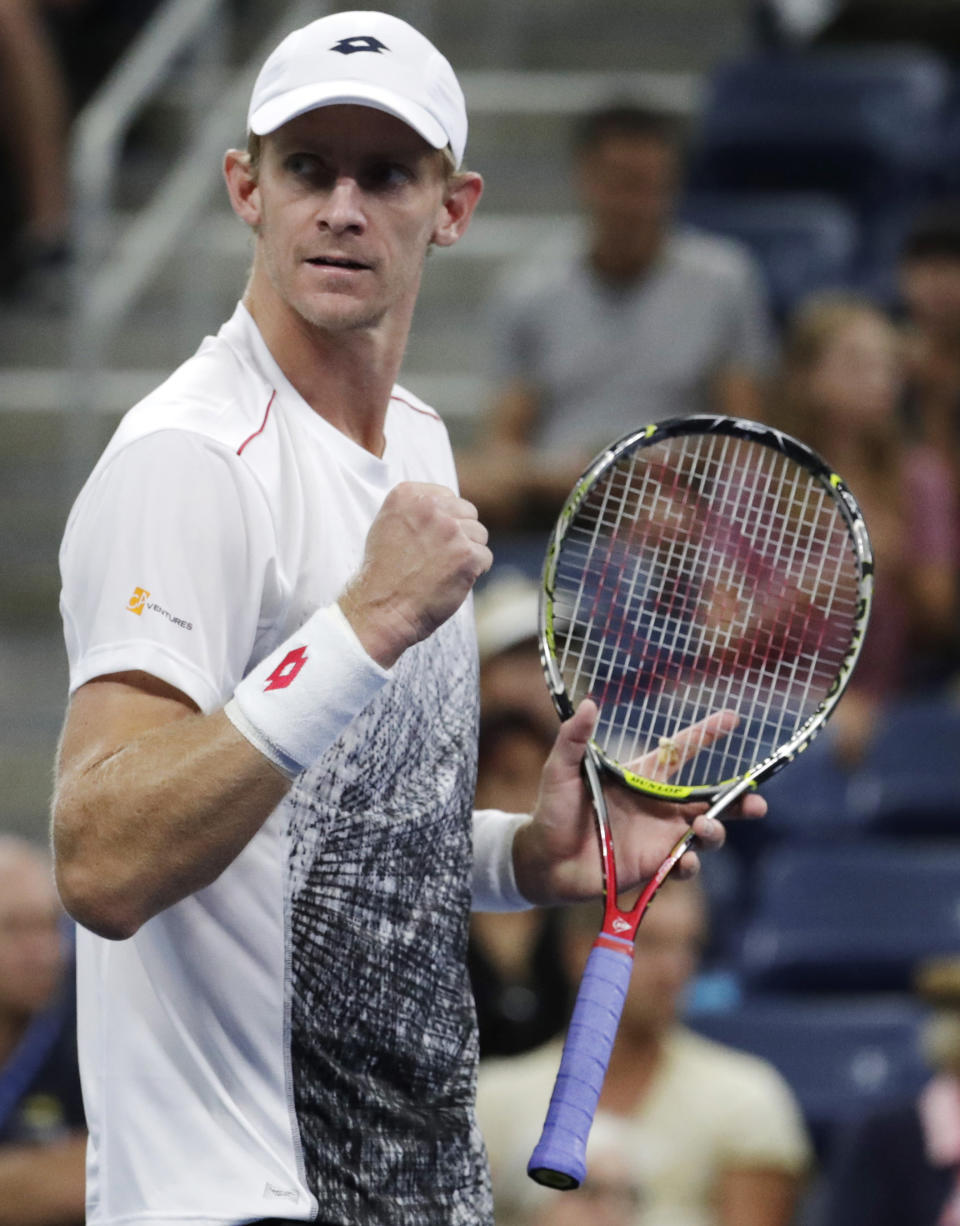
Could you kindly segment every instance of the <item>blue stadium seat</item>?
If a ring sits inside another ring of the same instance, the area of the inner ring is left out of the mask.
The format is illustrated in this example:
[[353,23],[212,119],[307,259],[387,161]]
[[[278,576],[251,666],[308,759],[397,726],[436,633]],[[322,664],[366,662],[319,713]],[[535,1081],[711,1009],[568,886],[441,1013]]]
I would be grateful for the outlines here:
[[865,832],[898,836],[960,836],[960,705],[950,697],[920,700],[903,701],[890,708],[881,724],[867,760],[860,771],[863,802],[861,825]]
[[960,77],[955,73],[944,107],[944,113],[939,137],[940,147],[940,157],[934,172],[933,191],[938,198],[956,199],[960,194]]
[[865,214],[928,190],[938,158],[941,123],[950,87],[950,72],[933,53],[907,48],[877,49],[752,56],[722,67],[711,78],[692,162],[691,182],[694,189],[745,193],[759,191],[813,191],[841,198]]
[[856,843],[824,845],[788,843],[767,852],[756,865],[756,892],[752,912],[745,926],[738,959],[738,971],[747,991],[907,991],[916,965],[925,956],[960,951],[960,845],[956,842],[922,842],[878,839]]
[[877,790],[871,780],[865,783],[859,771],[846,770],[835,757],[828,727],[808,748],[759,789],[768,802],[769,812],[762,826],[768,844],[788,839],[834,841],[861,837],[871,807]]
[[829,728],[802,755],[762,787],[771,811],[764,825],[767,842],[794,839],[840,840],[878,835],[927,838],[960,836],[960,704],[948,697],[907,698],[890,706],[882,716],[873,742],[864,761],[851,771],[841,767],[833,756]]
[[909,997],[897,996],[874,998],[804,998],[772,996],[745,1000],[734,1010],[688,1016],[688,1025],[705,1036],[765,1058],[779,1069],[793,1089],[821,1152],[828,1145],[832,1131],[873,1107],[915,1093],[929,1075],[919,1051],[918,1036],[925,1009]]
[[680,220],[706,231],[717,233],[740,241],[753,253],[765,275],[774,316],[782,322],[802,299],[815,292],[849,285],[853,278],[860,239],[857,218],[848,207],[828,197],[806,193],[738,195],[699,193],[688,196],[680,207]]

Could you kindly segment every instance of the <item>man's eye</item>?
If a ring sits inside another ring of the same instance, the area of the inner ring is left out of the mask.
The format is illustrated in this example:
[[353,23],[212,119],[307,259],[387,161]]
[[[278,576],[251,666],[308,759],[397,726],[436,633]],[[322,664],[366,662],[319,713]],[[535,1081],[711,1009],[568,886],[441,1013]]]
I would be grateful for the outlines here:
[[367,168],[364,176],[365,186],[373,190],[382,190],[394,187],[399,187],[411,182],[413,175],[409,168],[399,163],[392,163],[384,162],[374,164]]
[[313,155],[305,153],[294,153],[289,156],[286,163],[288,170],[296,176],[315,176],[321,173],[323,168],[321,160]]

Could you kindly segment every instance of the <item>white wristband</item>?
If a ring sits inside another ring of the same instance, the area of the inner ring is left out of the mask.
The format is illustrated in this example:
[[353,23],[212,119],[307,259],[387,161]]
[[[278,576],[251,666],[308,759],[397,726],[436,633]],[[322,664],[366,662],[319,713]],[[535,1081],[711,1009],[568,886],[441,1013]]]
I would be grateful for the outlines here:
[[304,625],[246,675],[223,710],[233,724],[262,753],[291,779],[319,758],[392,675],[369,656],[338,604],[314,612]]
[[473,845],[472,910],[494,912],[528,910],[532,905],[520,892],[516,885],[513,857],[513,842],[517,829],[529,821],[529,815],[508,813],[497,810],[475,810],[473,816]]

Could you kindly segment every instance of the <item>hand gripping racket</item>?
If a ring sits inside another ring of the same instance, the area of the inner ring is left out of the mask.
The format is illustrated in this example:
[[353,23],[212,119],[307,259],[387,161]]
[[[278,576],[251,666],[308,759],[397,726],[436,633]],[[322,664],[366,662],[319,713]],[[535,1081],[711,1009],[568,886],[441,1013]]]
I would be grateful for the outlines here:
[[863,518],[849,489],[816,453],[782,432],[742,419],[700,415],[647,426],[621,439],[596,457],[561,510],[545,557],[539,638],[547,680],[560,715],[567,719],[586,695],[600,710],[584,765],[596,815],[604,881],[605,915],[581,982],[543,1132],[527,1167],[532,1179],[553,1188],[574,1189],[584,1179],[586,1146],[630,979],[634,939],[646,907],[693,839],[691,831],[678,842],[629,910],[620,910],[614,849],[601,782],[601,771],[644,794],[671,801],[706,801],[713,816],[787,764],[822,729],[851,675],[869,619],[874,561]]

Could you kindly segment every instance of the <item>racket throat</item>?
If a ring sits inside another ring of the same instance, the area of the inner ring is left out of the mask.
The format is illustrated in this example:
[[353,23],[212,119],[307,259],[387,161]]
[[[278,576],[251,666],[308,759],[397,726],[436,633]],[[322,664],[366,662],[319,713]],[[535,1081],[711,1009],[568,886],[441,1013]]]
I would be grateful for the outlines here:
[[605,924],[603,929],[597,937],[594,943],[594,948],[601,948],[610,950],[632,959],[634,955],[635,945],[635,933],[630,933],[631,925],[625,925],[627,932],[623,935],[607,931]]

